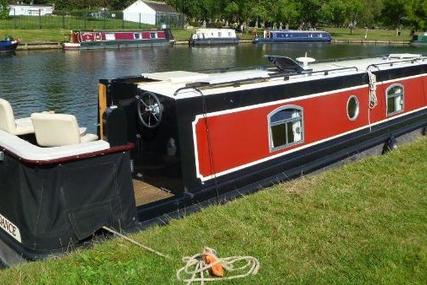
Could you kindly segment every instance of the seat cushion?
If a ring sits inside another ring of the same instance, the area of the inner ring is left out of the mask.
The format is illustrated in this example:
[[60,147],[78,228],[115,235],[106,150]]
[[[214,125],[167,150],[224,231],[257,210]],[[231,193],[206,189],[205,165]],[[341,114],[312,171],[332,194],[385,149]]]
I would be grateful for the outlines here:
[[0,98],[0,130],[6,131],[7,132],[12,133],[14,132],[16,127],[15,122],[13,111],[11,106],[9,102],[5,100]]
[[12,131],[12,134],[17,135],[22,135],[34,133],[34,128],[30,117],[26,118],[23,118],[15,120],[16,126],[15,130]]
[[51,147],[78,144],[80,143],[80,131],[75,116],[66,114],[57,114],[37,113],[33,113],[31,116],[35,132],[37,143],[41,146]]

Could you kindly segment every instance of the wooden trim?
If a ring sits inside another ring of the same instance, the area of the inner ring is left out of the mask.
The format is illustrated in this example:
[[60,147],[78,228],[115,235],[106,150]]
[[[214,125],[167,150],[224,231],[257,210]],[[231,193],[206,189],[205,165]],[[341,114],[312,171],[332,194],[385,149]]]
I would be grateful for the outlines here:
[[98,107],[99,115],[98,113],[99,119],[99,123],[98,121],[99,127],[99,137],[104,140],[104,131],[103,118],[103,114],[105,113],[107,106],[107,86],[103,84],[99,83],[98,86]]

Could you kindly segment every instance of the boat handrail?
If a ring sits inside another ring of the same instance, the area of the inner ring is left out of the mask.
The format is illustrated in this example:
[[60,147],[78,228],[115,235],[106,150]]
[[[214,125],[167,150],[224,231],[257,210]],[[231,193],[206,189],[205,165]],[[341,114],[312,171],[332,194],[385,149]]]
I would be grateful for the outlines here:
[[270,74],[269,77],[258,77],[247,79],[241,79],[233,81],[224,82],[216,83],[211,84],[207,82],[199,82],[189,83],[185,86],[177,89],[174,93],[175,98],[181,91],[185,90],[189,90],[197,88],[209,89],[225,87],[232,86],[237,87],[244,84],[251,84],[259,82],[264,82],[268,80],[283,77],[284,81],[288,80],[292,76],[304,75],[304,76],[308,75],[310,76],[316,74],[321,74],[323,73],[326,77],[331,72],[347,70],[354,70],[357,72],[359,71],[358,67],[355,66],[343,67],[322,70],[316,71],[308,71],[305,73],[296,72],[294,73],[282,72],[278,72]]
[[367,66],[366,70],[370,72],[371,68],[375,68],[379,71],[381,70],[380,66],[393,66],[394,64],[405,63],[411,63],[413,64],[418,61],[424,61],[427,57],[425,56],[421,56],[423,57],[417,57],[415,58],[398,60],[386,62],[374,64],[371,64]]

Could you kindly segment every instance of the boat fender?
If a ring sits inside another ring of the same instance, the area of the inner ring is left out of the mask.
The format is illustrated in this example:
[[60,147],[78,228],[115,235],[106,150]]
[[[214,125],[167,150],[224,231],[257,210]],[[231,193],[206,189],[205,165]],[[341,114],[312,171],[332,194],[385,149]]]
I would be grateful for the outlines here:
[[167,155],[170,156],[175,156],[177,151],[176,143],[174,138],[170,138],[168,141],[167,146]]
[[218,260],[218,259],[214,253],[214,251],[209,248],[205,248],[202,255],[202,258],[206,265],[211,266],[208,272],[212,275],[210,276],[219,277],[224,277],[224,269],[222,265]]
[[393,135],[386,141],[383,148],[383,152],[381,153],[385,154],[393,150],[397,149],[397,144],[396,140]]
[[427,134],[427,127],[424,127],[422,133],[423,136],[426,136]]

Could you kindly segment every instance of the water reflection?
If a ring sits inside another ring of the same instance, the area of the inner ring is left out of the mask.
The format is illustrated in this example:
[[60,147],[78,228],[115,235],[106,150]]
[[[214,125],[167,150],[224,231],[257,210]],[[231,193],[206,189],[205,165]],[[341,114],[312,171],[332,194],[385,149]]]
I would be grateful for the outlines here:
[[72,113],[76,115],[81,125],[86,125],[92,133],[96,129],[97,111],[97,83],[100,78],[112,78],[139,74],[149,72],[172,70],[194,70],[261,65],[266,65],[264,55],[268,54],[285,55],[295,58],[304,55],[306,51],[309,56],[319,59],[361,56],[370,56],[406,52],[420,52],[420,50],[409,47],[399,46],[392,47],[387,46],[336,45],[330,44],[270,44],[262,45],[242,44],[238,46],[210,47],[196,47],[190,48],[186,46],[112,50],[74,51],[45,51],[19,52],[14,55],[0,56],[0,97],[10,101],[18,117],[27,116],[33,111],[54,110],[58,112]]

